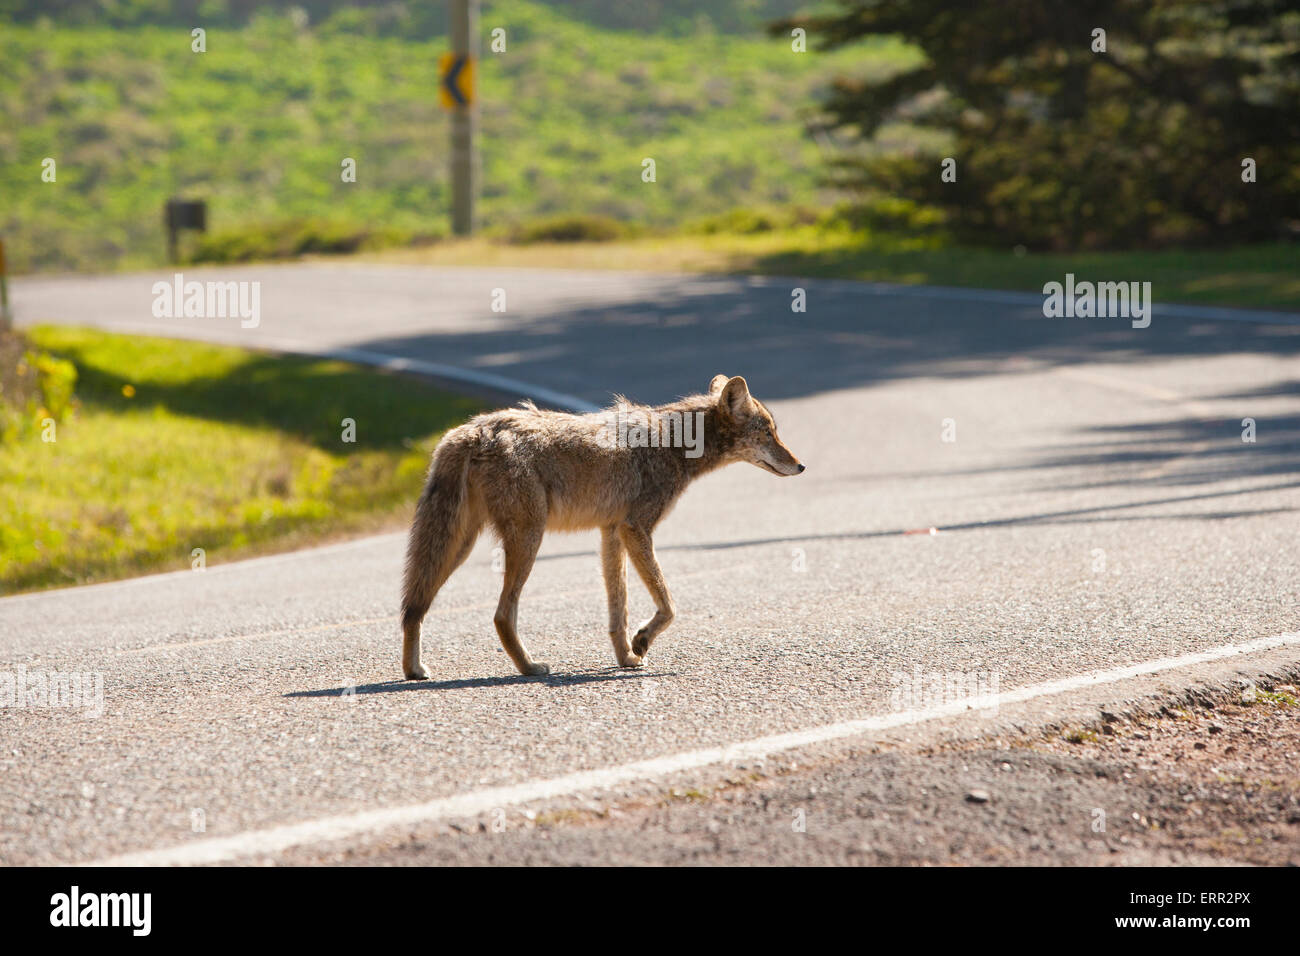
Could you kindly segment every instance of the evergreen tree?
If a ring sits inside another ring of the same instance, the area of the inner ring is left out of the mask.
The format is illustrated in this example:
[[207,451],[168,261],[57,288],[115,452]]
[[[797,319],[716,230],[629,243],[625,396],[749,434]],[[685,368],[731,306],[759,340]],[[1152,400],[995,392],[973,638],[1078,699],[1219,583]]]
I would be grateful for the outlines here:
[[[871,196],[898,197],[942,209],[951,228],[963,238],[1057,248],[1073,248],[1272,239],[1295,232],[1300,215],[1300,10],[1294,0],[1012,0],[958,4],[950,0],[841,0],[833,12],[772,24],[774,35],[802,25],[814,47],[837,49],[875,35],[899,35],[923,51],[925,61],[879,82],[844,77],[835,82],[818,123],[860,142],[834,161],[832,180]],[[883,152],[867,143],[884,124],[901,120],[917,127],[916,143],[944,142],[940,149]],[[941,181],[941,159],[956,159],[956,182]],[[1254,159],[1255,182],[1243,182],[1243,162]]]

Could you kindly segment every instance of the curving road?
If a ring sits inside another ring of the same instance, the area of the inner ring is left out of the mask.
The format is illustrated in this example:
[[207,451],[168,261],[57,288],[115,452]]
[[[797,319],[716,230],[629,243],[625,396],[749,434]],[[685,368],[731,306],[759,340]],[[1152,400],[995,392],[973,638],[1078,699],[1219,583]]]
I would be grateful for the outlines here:
[[[714,749],[804,730],[767,748],[814,741],[818,727],[855,733],[898,712],[899,675],[985,674],[1002,692],[1296,632],[1300,613],[1300,316],[1159,307],[1146,330],[1119,319],[1044,319],[1040,296],[798,280],[514,270],[300,265],[185,271],[187,277],[261,282],[261,324],[244,330],[235,319],[153,319],[152,275],[32,278],[14,282],[14,308],[22,323],[68,322],[280,349],[406,359],[480,387],[528,383],[550,402],[601,403],[615,390],[650,402],[705,388],[714,373],[744,374],[809,472],[789,481],[738,465],[692,487],[656,536],[662,565],[680,612],[640,673],[613,669],[594,534],[549,537],[523,596],[519,626],[531,650],[554,668],[548,680],[517,678],[490,625],[499,582],[486,538],[444,591],[424,627],[430,683],[399,682],[396,605],[402,534],[228,565],[209,551],[208,569],[0,600],[0,669],[102,673],[104,715],[47,707],[0,709],[0,862],[187,862],[260,858],[334,838],[363,843],[416,822],[641,779],[743,752]],[[633,586],[633,623],[650,613],[649,598]],[[807,312],[790,311],[793,287],[807,289]],[[1242,442],[1243,418],[1256,420],[1256,442]],[[506,313],[491,310],[495,289],[505,289]]]

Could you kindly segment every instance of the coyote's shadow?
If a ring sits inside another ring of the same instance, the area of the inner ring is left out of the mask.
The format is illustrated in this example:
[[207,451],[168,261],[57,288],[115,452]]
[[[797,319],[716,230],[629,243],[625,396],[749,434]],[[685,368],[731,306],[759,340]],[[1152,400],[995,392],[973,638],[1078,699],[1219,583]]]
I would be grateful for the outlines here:
[[336,687],[290,692],[282,695],[289,698],[322,698],[415,691],[441,691],[501,687],[524,684],[541,684],[550,687],[578,686],[582,684],[677,676],[672,672],[640,670],[632,671],[612,667],[604,669],[534,676],[515,675],[439,680],[410,681],[400,679],[351,687]]

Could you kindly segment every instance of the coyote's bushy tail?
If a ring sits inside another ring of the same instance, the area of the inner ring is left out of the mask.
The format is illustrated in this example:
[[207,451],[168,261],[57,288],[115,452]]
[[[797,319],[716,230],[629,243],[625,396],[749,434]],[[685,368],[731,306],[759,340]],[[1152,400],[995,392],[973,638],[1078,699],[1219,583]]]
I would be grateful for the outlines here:
[[474,435],[461,427],[447,434],[435,450],[425,487],[418,502],[408,542],[402,601],[403,630],[409,635],[413,627],[417,638],[420,624],[438,591],[472,547],[476,529],[471,527],[467,506],[467,470],[475,445]]

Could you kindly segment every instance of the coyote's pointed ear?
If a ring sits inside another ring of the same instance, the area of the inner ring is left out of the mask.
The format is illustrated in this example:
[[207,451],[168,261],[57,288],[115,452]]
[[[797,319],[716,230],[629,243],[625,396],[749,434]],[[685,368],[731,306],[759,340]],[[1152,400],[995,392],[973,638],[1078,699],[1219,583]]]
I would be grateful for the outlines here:
[[737,376],[726,381],[721,390],[717,403],[735,419],[743,419],[748,417],[753,409],[747,384],[743,377]]
[[728,380],[728,376],[720,374],[713,377],[710,383],[709,390],[709,394],[717,395],[726,384]]

